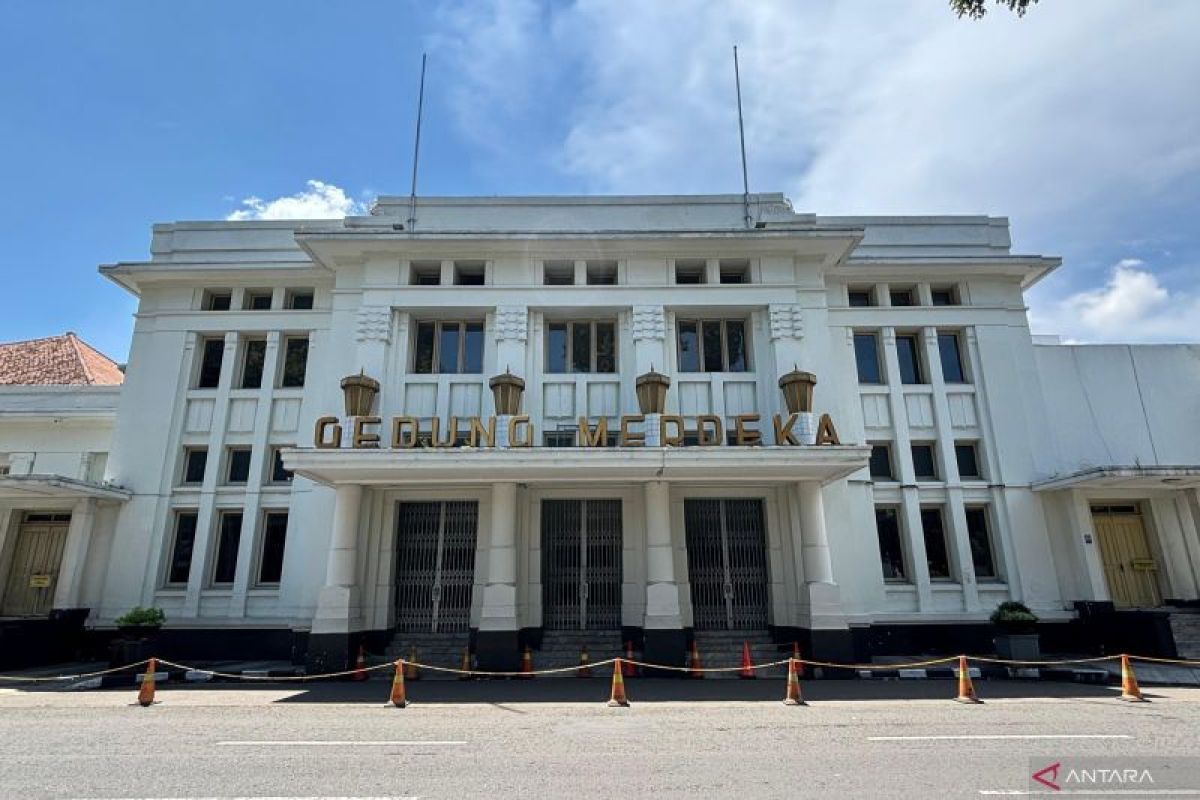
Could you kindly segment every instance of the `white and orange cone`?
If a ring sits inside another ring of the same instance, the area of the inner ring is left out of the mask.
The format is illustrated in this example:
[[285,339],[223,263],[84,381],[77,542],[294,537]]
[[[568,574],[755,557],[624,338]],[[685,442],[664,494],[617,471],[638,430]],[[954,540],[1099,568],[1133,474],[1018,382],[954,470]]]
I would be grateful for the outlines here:
[[150,658],[147,664],[145,672],[138,692],[137,699],[138,704],[143,707],[148,707],[155,702],[156,681],[155,674],[157,658]]
[[954,701],[969,704],[981,704],[982,702],[976,695],[972,680],[970,676],[968,663],[966,656],[960,656],[958,666],[958,694]]
[[743,644],[741,659],[741,666],[739,672],[739,678],[744,679],[752,679],[757,678],[751,662],[751,657],[748,643],[744,641]]
[[618,658],[614,661],[613,669],[610,699],[607,704],[610,707],[628,707],[629,703],[625,691],[623,676],[622,659]]
[[405,662],[401,659],[395,662],[395,672],[390,694],[389,701],[395,708],[405,708],[407,704],[405,681]]
[[1142,694],[1138,685],[1135,674],[1128,655],[1122,653],[1121,658],[1121,692],[1120,699],[1129,702],[1149,702]]
[[788,666],[787,683],[784,704],[790,706],[802,706],[806,705],[805,701],[802,699],[799,679],[799,662],[794,659],[789,659]]

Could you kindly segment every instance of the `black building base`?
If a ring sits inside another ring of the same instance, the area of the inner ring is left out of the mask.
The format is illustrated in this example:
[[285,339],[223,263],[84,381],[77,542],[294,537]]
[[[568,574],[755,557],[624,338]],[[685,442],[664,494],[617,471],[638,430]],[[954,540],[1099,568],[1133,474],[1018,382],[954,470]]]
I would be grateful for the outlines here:
[[[643,634],[643,651],[642,660],[648,663],[661,664],[666,666],[685,667],[686,663],[688,636],[684,629],[644,629]],[[684,673],[662,670],[647,670],[647,674],[677,677]]]
[[479,631],[474,632],[476,664],[480,670],[495,671],[518,671],[520,667],[522,646],[519,631]]
[[350,668],[356,659],[357,646],[361,639],[361,634],[351,633],[339,633],[335,634],[312,634],[308,636],[305,665],[308,675],[343,671]]

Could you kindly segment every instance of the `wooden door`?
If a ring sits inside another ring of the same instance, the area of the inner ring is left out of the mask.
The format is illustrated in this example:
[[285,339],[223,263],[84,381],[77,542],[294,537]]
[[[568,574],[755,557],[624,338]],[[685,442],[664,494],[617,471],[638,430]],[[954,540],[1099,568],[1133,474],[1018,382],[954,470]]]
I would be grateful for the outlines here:
[[61,522],[44,522],[24,521],[18,530],[17,539],[0,609],[0,616],[43,616],[50,613],[67,533],[68,525]]
[[1146,608],[1162,605],[1157,578],[1157,566],[1150,549],[1143,519],[1136,506],[1101,506],[1092,508],[1094,526],[1107,584],[1115,606],[1127,608]]

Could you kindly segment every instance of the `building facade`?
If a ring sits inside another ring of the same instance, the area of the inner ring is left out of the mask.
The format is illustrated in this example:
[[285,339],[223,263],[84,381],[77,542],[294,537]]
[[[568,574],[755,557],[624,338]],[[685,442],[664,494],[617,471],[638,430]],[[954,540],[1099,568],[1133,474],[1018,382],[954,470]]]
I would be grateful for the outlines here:
[[805,652],[832,659],[946,650],[986,641],[988,616],[1001,601],[1020,600],[1038,613],[1051,646],[1088,647],[1079,619],[1104,613],[1133,629],[1148,623],[1133,610],[1195,603],[1200,575],[1199,347],[1093,348],[1034,343],[1022,292],[1059,264],[1056,258],[1011,253],[1006,219],[982,217],[824,217],[794,212],[783,195],[732,196],[557,198],[381,198],[369,216],[317,222],[202,222],[155,225],[150,260],[102,266],[101,272],[140,300],[103,484],[123,495],[110,516],[97,517],[75,601],[98,630],[135,605],[163,607],[170,646],[200,654],[290,655],[316,668],[343,667],[357,650],[451,654],[469,646],[482,668],[514,668],[523,647],[554,655],[584,641],[608,656],[629,642],[652,662],[681,664],[692,639],[800,643]]

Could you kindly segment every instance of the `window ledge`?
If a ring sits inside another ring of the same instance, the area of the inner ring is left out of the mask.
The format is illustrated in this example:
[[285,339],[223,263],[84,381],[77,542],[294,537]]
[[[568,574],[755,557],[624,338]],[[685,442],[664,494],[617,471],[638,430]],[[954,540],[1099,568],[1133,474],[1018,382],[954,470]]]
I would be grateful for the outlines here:
[[962,583],[952,581],[932,580],[931,578],[930,587],[932,591],[943,592],[958,592],[962,591]]

